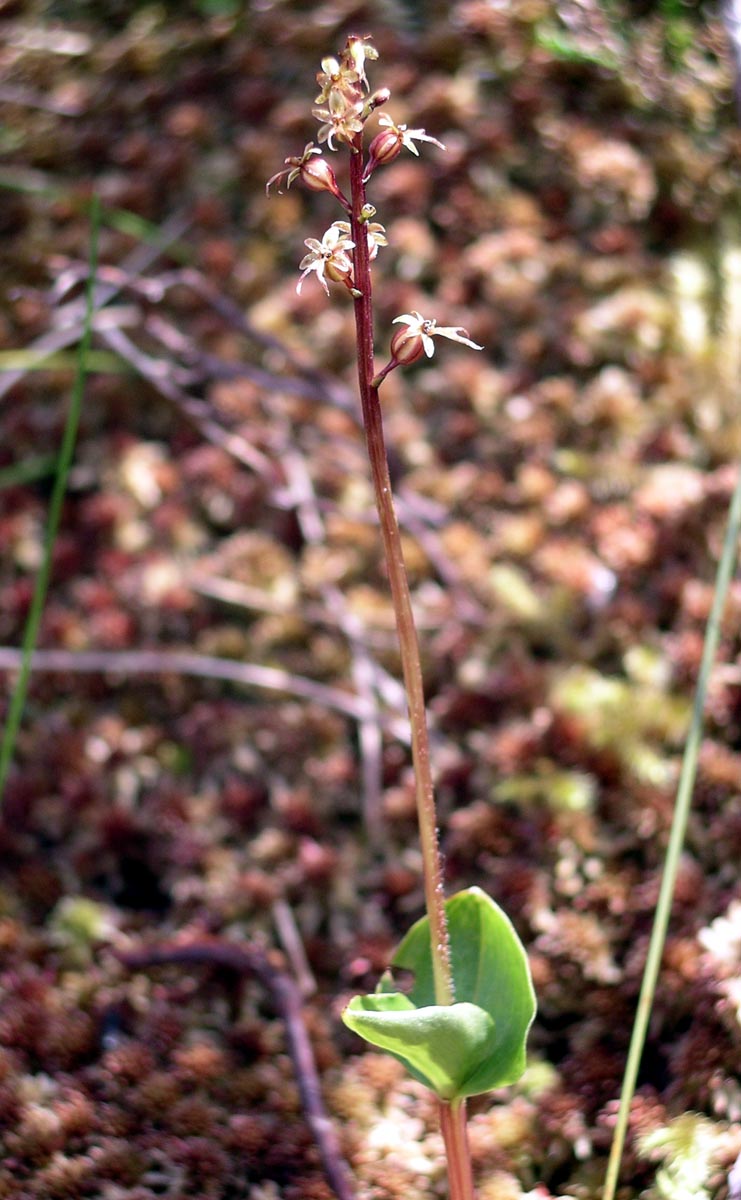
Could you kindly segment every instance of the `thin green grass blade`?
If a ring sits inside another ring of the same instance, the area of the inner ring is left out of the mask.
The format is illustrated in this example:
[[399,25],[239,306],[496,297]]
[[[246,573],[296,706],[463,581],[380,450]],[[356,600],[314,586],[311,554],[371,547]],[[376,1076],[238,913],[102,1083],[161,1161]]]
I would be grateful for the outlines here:
[[22,461],[0,469],[0,491],[13,487],[24,485],[53,474],[57,468],[58,455],[33,456]]
[[[8,371],[44,371],[73,369],[77,370],[79,362],[79,352],[53,351],[35,351],[31,349],[0,351],[0,373]],[[117,354],[102,350],[90,350],[86,362],[86,372],[94,371],[99,374],[131,374],[131,369]]]
[[609,49],[587,48],[580,45],[578,39],[556,28],[543,28],[537,27],[535,33],[535,44],[546,50],[557,60],[569,63],[599,66],[612,70],[618,69],[619,61],[616,55]]
[[645,1042],[669,921],[681,850],[684,842],[696,775],[709,677],[717,651],[722,613],[735,566],[741,518],[741,469],[730,507],[724,543],[716,575],[713,604],[706,628],[701,664],[696,687],[692,716],[683,758],[672,825],[646,963],[636,1013],[621,1091],[619,1110],[607,1167],[603,1200],[614,1200],[627,1129],[630,1110]]
[[[106,207],[102,212],[101,223],[144,243],[166,249],[169,256],[185,265],[191,265],[194,257],[192,249],[185,241],[171,239],[164,235],[160,226],[127,209]],[[31,169],[2,166],[0,170],[0,189],[26,194],[37,195],[52,201],[62,199],[77,204],[70,187],[58,184],[43,172]]]
[[63,503],[75,447],[91,343],[100,222],[100,200],[95,194],[91,200],[90,266],[86,290],[86,308],[83,332],[79,345],[77,370],[72,389],[50,502],[42,563],[37,577],[24,633],[22,652],[22,664],[9,707],[8,716],[0,745],[0,809],[3,800],[6,783],[25,704],[30,676],[32,654],[37,641],[41,617],[50,579],[53,548],[59,527]]
[[53,182],[42,172],[36,170],[3,166],[0,170],[0,188],[25,194],[40,195],[50,200],[55,200],[65,196],[69,189]]
[[192,265],[194,258],[192,248],[180,240],[174,241],[166,237],[159,226],[126,209],[108,208],[104,214],[103,221],[107,226],[125,234],[135,240],[154,246],[160,246],[167,251],[169,257],[184,265]]

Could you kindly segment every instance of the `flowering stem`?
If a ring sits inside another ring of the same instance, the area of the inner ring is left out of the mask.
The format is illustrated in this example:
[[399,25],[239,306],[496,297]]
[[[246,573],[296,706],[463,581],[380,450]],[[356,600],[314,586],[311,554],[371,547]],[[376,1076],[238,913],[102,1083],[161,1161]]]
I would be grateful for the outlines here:
[[440,1101],[439,1107],[441,1131],[443,1136],[449,1173],[449,1190],[450,1200],[474,1200],[472,1173],[466,1126],[466,1103],[464,1099],[451,1102]]
[[[436,1004],[451,1004],[454,1000],[454,994],[433,789],[430,762],[429,743],[419,648],[399,528],[392,496],[378,390],[374,385],[373,326],[370,261],[366,223],[362,218],[365,194],[362,135],[358,134],[353,144],[350,165],[352,211],[351,216],[355,288],[360,293],[354,300],[356,328],[359,386],[366,439],[398,633],[404,682],[410,717],[417,812],[423,863],[425,900],[430,925],[432,962]],[[466,1192],[451,1193],[452,1200],[465,1200]]]

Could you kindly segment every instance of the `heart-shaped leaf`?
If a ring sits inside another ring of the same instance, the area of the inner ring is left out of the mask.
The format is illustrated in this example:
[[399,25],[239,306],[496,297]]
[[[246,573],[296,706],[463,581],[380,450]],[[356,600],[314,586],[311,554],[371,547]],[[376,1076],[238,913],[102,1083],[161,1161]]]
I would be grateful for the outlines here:
[[356,997],[342,1016],[346,1023],[373,1044],[396,1054],[414,1074],[445,1099],[462,1098],[514,1082],[524,1071],[526,1037],[535,1013],[535,1000],[526,953],[508,917],[480,888],[471,888],[454,896],[446,903],[456,1004],[448,1006],[435,1005],[429,920],[425,917],[416,923],[404,938],[392,960],[392,966],[412,971],[415,981],[408,996],[396,992],[392,976],[385,975],[375,996]]
[[401,993],[388,993],[354,998],[343,1015],[346,1024],[373,1044],[393,1053],[405,1063],[412,1073],[445,1100],[464,1094],[461,1090],[467,1078],[476,1072],[479,1063],[490,1054],[494,1040],[494,1026],[490,1017],[478,1006],[464,1002],[446,1006],[430,1006],[417,1008]]

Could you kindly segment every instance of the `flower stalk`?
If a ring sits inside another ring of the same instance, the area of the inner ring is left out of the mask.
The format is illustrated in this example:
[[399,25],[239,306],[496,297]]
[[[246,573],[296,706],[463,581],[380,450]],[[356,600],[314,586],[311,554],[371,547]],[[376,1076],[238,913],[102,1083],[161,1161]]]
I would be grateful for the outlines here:
[[449,1192],[450,1200],[473,1200],[474,1193],[471,1162],[467,1136],[466,1113],[466,1104],[463,1100],[447,1102],[441,1100],[439,1104],[440,1123],[449,1169]]
[[437,1004],[451,1004],[454,995],[444,903],[443,884],[419,646],[400,534],[391,488],[379,395],[374,366],[372,291],[369,248],[363,211],[366,205],[362,140],[359,134],[350,162],[351,224],[354,244],[355,286],[358,293],[354,299],[359,387],[365,434],[399,640],[403,675],[410,717],[417,812],[423,863],[425,902],[430,922],[433,971]]

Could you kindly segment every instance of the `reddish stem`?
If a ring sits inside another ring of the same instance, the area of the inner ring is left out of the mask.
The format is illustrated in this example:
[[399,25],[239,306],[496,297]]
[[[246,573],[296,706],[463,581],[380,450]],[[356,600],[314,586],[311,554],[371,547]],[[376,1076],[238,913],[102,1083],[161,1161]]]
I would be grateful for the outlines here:
[[445,1146],[449,1178],[449,1200],[474,1200],[473,1181],[466,1125],[466,1104],[464,1099],[452,1102],[440,1101],[439,1108],[441,1130]]
[[354,300],[357,340],[358,376],[364,427],[398,633],[404,681],[410,716],[418,823],[423,862],[425,901],[430,924],[432,962],[436,1003],[452,1004],[454,996],[434,795],[431,772],[428,734],[419,648],[399,530],[392,494],[378,390],[374,385],[373,324],[370,262],[366,224],[361,218],[365,197],[362,137],[359,133],[352,148],[350,167],[352,210],[351,216],[355,287],[360,293]]

